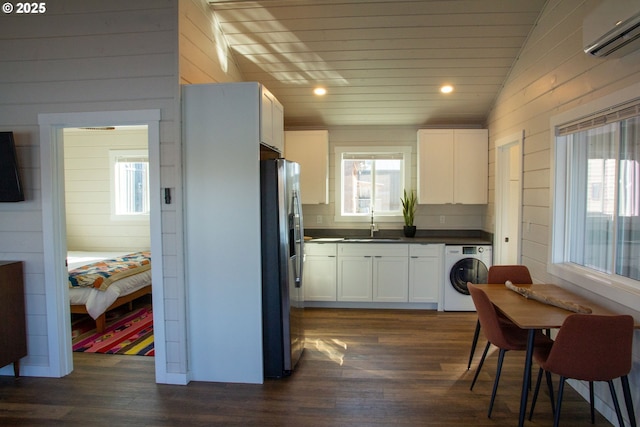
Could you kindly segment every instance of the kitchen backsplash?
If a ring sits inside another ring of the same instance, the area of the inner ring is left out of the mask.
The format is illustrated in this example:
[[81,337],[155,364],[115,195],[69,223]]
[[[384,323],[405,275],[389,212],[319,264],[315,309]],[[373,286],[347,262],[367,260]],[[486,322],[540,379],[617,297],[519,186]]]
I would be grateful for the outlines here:
[[[483,229],[486,205],[461,205],[418,205],[415,218],[415,224],[419,230],[442,230],[461,229],[466,230]],[[304,224],[305,228],[342,229],[369,229],[370,218],[357,222],[334,221],[335,214],[333,204],[327,205],[303,205]],[[401,217],[391,219],[374,216],[374,222],[380,230],[401,230],[404,224]]]

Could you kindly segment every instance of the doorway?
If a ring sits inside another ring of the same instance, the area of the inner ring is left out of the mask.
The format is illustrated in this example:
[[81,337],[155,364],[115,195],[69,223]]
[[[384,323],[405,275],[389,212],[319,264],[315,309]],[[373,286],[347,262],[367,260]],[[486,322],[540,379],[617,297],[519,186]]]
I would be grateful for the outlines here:
[[[70,271],[83,266],[93,265],[95,269],[104,269],[95,263],[110,259],[110,265],[122,267],[122,261],[117,265],[115,260],[127,256],[128,263],[136,259],[148,259],[145,255],[150,251],[148,133],[147,125],[111,126],[63,129],[64,161],[67,264]],[[69,288],[72,317],[72,342],[74,351],[126,354],[153,355],[153,347],[150,297],[151,273],[146,270],[116,281],[102,291],[83,286]],[[110,327],[108,340],[103,339],[106,325]],[[135,322],[129,317],[135,314]]]
[[[161,234],[160,165],[159,110],[136,110],[132,111],[118,111],[79,113],[39,114],[42,188],[43,232],[45,292],[47,312],[47,338],[49,345],[50,376],[61,377],[70,373],[73,369],[73,356],[70,345],[71,339],[70,310],[67,284],[68,276],[65,261],[67,254],[66,216],[65,201],[64,174],[64,129],[69,128],[141,125],[148,128],[148,150],[150,190],[150,235],[151,251],[156,262],[152,263],[153,287],[153,304],[157,307],[162,307],[164,299]],[[153,312],[156,345],[155,360],[157,382],[161,382],[166,363],[164,321],[164,310],[158,309]]]
[[520,132],[496,141],[496,195],[495,202],[496,220],[494,250],[494,264],[521,264],[521,259],[522,187],[522,152],[524,132]]

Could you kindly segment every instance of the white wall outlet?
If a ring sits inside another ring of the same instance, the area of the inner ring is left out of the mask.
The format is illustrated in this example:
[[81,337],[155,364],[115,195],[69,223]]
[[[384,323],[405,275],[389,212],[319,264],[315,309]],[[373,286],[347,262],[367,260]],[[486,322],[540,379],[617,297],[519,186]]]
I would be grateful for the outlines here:
[[445,224],[445,221],[446,219],[444,215],[440,215],[439,220],[440,224]]
[[322,215],[317,215],[316,219],[316,223],[318,224],[322,224],[323,220]]

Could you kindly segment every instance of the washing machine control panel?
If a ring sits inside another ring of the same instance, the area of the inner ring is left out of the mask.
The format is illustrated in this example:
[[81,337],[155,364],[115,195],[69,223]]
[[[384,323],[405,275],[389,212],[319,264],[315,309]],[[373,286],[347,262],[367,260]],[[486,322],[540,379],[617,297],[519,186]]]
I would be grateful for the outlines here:
[[478,253],[482,253],[484,252],[484,248],[483,247],[471,246],[463,246],[462,249],[462,253],[465,254],[469,254],[473,255]]

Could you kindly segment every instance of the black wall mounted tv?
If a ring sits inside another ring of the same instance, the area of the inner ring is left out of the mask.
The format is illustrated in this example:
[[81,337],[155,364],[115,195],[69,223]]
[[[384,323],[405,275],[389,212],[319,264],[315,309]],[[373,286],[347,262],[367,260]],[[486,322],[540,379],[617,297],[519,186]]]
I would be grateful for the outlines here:
[[0,132],[0,202],[18,202],[24,200],[24,195],[19,173],[13,132]]

